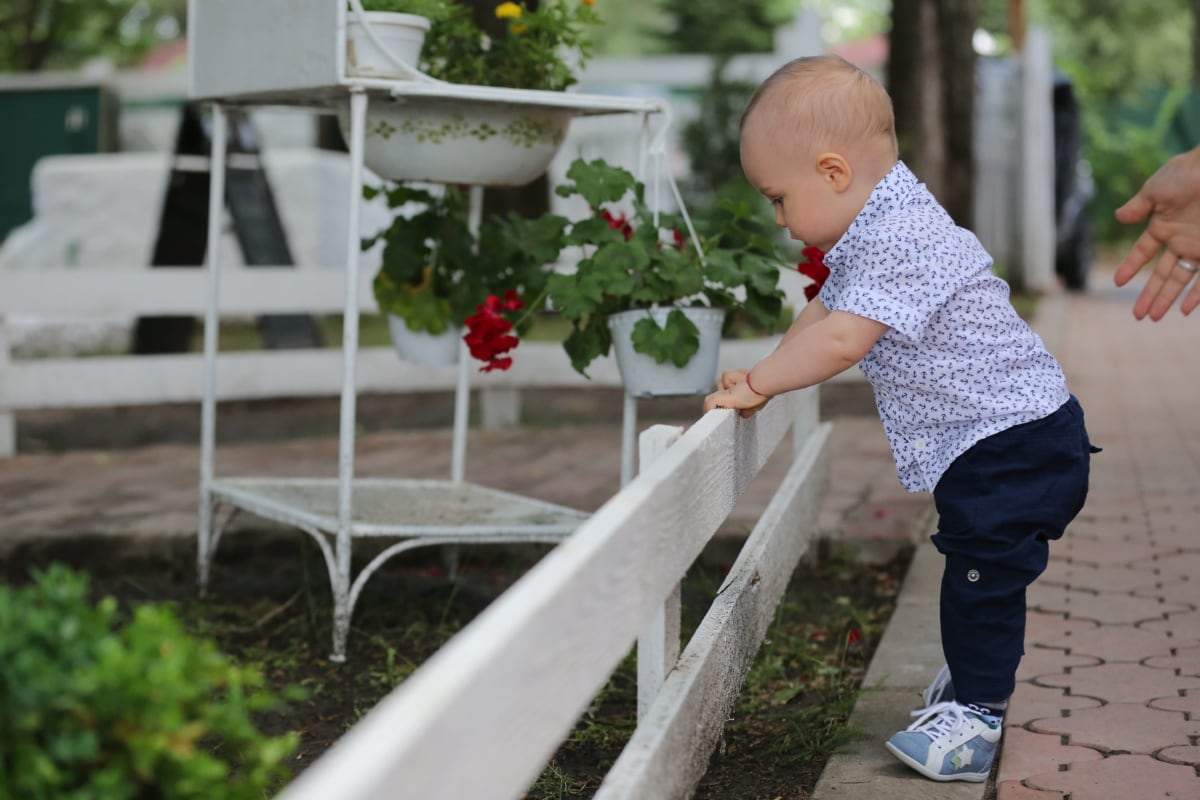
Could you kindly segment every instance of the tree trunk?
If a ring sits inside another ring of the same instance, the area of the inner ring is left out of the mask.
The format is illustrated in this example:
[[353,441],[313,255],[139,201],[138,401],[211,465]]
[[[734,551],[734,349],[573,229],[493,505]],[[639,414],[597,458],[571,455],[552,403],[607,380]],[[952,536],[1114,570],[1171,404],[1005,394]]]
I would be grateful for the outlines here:
[[942,105],[945,161],[943,173],[941,200],[957,223],[968,228],[974,225],[974,128],[976,81],[976,58],[973,46],[973,37],[979,16],[979,0],[940,0],[940,23],[939,32],[942,73],[941,89],[943,93]]
[[888,82],[896,112],[896,122],[901,156],[940,201],[943,197],[942,184],[946,162],[945,140],[941,129],[943,114],[942,68],[937,29],[937,0],[894,0]]
[[893,0],[888,86],[894,104],[901,156],[959,224],[968,227],[972,224],[974,169],[973,137],[974,129],[975,60],[972,39],[979,13],[978,0]]

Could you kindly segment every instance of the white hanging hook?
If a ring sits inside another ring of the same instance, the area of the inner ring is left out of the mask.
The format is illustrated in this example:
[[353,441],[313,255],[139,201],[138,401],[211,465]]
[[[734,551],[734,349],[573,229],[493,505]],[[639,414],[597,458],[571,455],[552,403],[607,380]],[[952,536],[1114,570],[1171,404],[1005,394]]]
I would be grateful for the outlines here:
[[669,106],[664,104],[661,112],[663,121],[652,140],[648,149],[648,154],[652,160],[652,177],[654,184],[652,190],[652,207],[655,226],[658,226],[660,205],[659,194],[660,171],[665,173],[667,181],[694,246],[701,264],[707,264],[699,238],[678,186],[671,171],[665,161],[667,154],[667,136],[672,120],[672,116]]

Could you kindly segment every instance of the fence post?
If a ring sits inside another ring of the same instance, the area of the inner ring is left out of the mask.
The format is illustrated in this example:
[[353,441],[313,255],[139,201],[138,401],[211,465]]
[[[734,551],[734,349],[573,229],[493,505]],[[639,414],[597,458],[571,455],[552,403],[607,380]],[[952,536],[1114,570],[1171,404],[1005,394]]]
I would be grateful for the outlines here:
[[[15,419],[14,414],[0,406],[0,458],[9,458],[16,455],[16,442]],[[0,316],[0,386],[7,381],[6,374],[10,363],[10,359],[6,320]]]
[[[657,609],[639,635],[637,645],[637,717],[641,721],[679,657],[681,605],[680,585],[676,584],[661,607]],[[654,425],[640,435],[638,444],[639,460],[639,472],[643,471],[669,448],[682,434],[684,429],[680,426]],[[649,531],[648,535],[665,535],[664,531]]]
[[483,430],[496,430],[515,426],[520,423],[521,401],[520,389],[512,387],[485,387],[480,390],[480,404]]

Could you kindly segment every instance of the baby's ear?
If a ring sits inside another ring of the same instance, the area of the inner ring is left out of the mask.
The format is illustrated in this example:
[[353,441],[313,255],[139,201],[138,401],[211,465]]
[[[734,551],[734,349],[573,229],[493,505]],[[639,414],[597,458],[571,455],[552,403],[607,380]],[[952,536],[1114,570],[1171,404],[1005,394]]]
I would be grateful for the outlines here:
[[847,159],[842,154],[831,152],[825,152],[818,155],[817,169],[823,180],[838,192],[844,191],[850,186],[853,176],[851,167]]

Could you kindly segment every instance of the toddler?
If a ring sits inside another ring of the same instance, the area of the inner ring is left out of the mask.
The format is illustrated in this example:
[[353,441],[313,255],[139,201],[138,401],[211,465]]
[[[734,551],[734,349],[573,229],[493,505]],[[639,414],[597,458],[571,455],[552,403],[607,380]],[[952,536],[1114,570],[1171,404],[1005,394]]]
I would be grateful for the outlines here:
[[765,81],[750,100],[742,122],[741,159],[746,177],[773,205],[777,223],[794,238],[824,251],[830,274],[816,298],[805,306],[774,351],[749,369],[723,373],[719,389],[705,399],[705,409],[733,408],[750,417],[774,395],[817,384],[857,363],[871,384],[902,484],[908,491],[932,491],[940,520],[932,541],[945,558],[940,597],[941,636],[946,663],[924,694],[925,707],[912,725],[892,736],[885,745],[899,760],[931,780],[986,780],[1001,736],[1001,724],[1023,651],[1027,586],[1047,567],[1048,548],[1083,506],[1087,493],[1091,447],[1079,404],[1068,391],[1062,369],[1010,305],[1007,285],[991,272],[992,261],[973,234],[958,226],[898,157],[891,100],[879,82],[839,57],[822,56],[793,60]]

